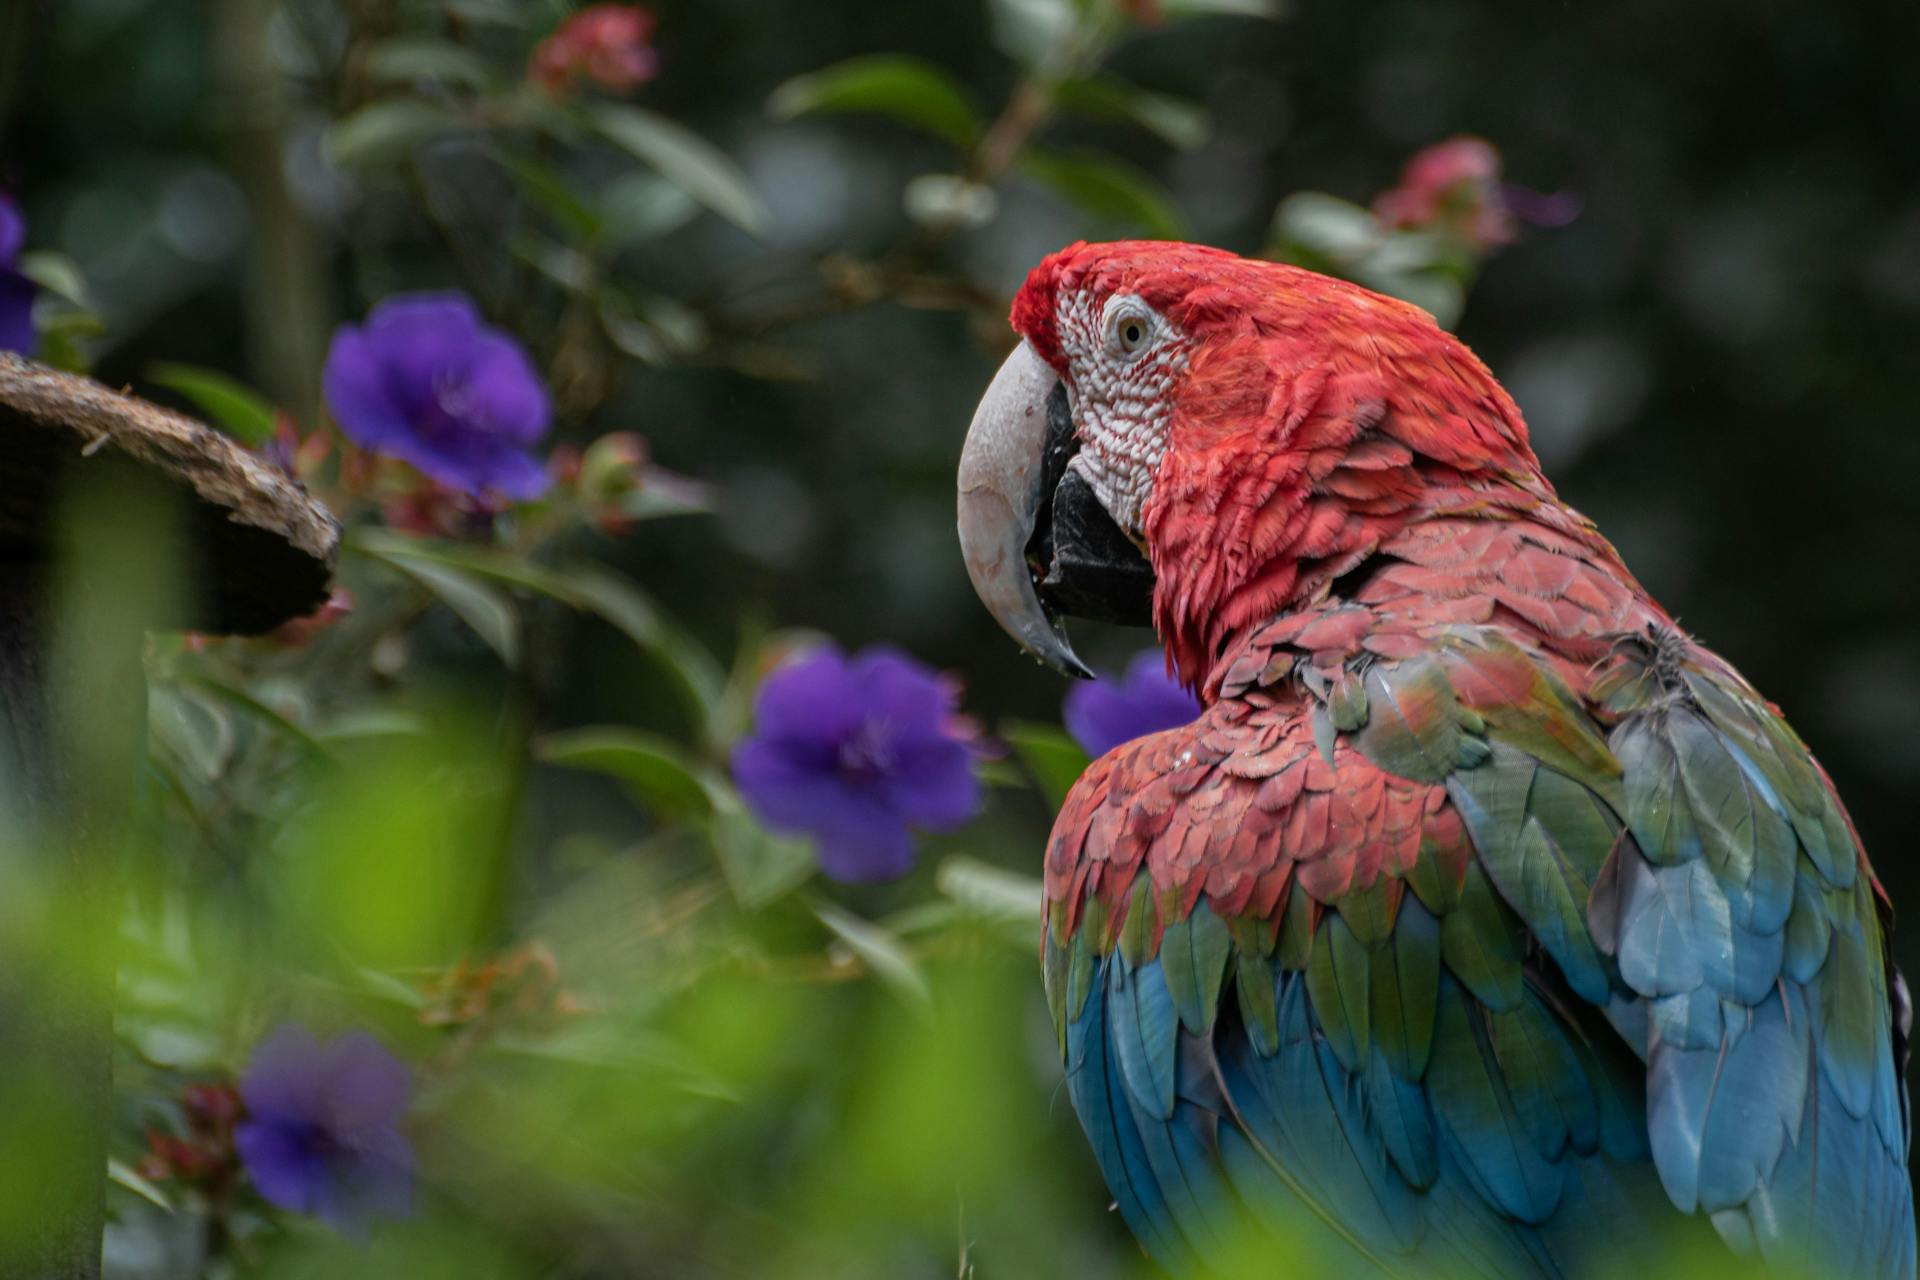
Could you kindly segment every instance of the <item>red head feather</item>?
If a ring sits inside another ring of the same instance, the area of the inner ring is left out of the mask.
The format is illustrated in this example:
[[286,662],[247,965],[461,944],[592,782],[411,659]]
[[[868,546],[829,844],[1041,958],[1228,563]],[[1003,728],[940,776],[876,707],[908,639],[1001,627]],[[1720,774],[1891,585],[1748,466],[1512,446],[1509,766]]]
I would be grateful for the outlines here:
[[1409,523],[1440,512],[1518,510],[1554,503],[1515,404],[1471,351],[1412,305],[1306,270],[1183,243],[1073,244],[1041,262],[1013,303],[1012,325],[1071,382],[1074,374],[1060,341],[1059,321],[1068,300],[1089,293],[1095,311],[1113,293],[1136,294],[1172,323],[1190,344],[1185,374],[1175,385],[1166,449],[1143,514],[1144,533],[1156,574],[1155,623],[1184,680],[1200,689],[1233,636],[1291,606],[1318,597]]

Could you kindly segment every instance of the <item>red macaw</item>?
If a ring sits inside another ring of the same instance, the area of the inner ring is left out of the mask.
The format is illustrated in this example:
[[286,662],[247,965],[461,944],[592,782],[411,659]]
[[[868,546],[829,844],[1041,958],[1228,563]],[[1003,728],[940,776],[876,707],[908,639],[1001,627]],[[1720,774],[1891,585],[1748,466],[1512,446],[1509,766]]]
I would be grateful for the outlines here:
[[1121,745],[1090,765],[1062,807],[1046,853],[1043,973],[1073,1102],[1121,1213],[1150,1254],[1178,1273],[1247,1266],[1249,1223],[1288,1232],[1304,1220],[1351,1270],[1399,1275],[1564,1276],[1660,1261],[1677,1231],[1777,1270],[1846,1277],[1913,1277],[1915,1249],[1903,1067],[1910,1013],[1885,941],[1889,906],[1829,779],[1772,705],[1649,598],[1605,539],[1544,478],[1516,405],[1478,358],[1418,308],[1332,278],[1188,244],[1073,244],[1034,269],[1011,310],[1020,339],[977,412],[960,465],[959,532],[975,588],[1013,637],[1061,671],[1084,674],[1053,614],[1148,619],[1205,709],[1198,722]]

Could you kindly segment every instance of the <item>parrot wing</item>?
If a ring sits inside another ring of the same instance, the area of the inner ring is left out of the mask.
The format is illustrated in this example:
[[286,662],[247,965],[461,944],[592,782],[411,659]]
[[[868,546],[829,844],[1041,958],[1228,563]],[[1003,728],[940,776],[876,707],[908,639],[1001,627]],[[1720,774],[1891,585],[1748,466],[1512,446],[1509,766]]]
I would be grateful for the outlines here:
[[1197,723],[1121,746],[1092,765],[1063,806],[1049,847],[1045,977],[1073,1101],[1121,1212],[1151,1253],[1179,1273],[1249,1256],[1248,1224],[1323,1242],[1330,1266],[1364,1259],[1389,1274],[1561,1275],[1655,1259],[1705,1220],[1738,1252],[1835,1277],[1914,1274],[1906,1114],[1876,884],[1826,777],[1774,710],[1715,656],[1660,626],[1619,637],[1592,687],[1576,694],[1564,662],[1497,624],[1454,622],[1416,634],[1384,624],[1377,610],[1336,603],[1273,622],[1230,658],[1221,697]]

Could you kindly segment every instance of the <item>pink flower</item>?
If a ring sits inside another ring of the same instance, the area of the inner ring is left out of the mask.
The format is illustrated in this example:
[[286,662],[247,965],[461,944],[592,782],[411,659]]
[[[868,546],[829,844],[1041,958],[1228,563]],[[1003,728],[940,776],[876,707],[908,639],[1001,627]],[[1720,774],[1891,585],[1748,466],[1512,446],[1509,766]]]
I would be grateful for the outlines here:
[[1486,249],[1509,243],[1515,238],[1518,220],[1553,227],[1571,221],[1578,209],[1578,199],[1566,194],[1545,195],[1501,182],[1502,160],[1499,151],[1489,141],[1461,134],[1420,150],[1405,164],[1398,185],[1381,194],[1373,204],[1375,214],[1391,229],[1440,227],[1456,232],[1477,248]]
[[1424,226],[1446,219],[1459,219],[1470,240],[1482,246],[1504,244],[1514,237],[1513,219],[1502,201],[1498,184],[1502,163],[1498,150],[1483,139],[1461,135],[1417,151],[1403,169],[1399,184],[1375,199],[1374,210],[1384,223],[1396,228]]
[[652,12],[641,6],[598,3],[569,17],[535,49],[529,68],[530,77],[554,94],[568,92],[580,80],[591,80],[612,93],[627,94],[653,78],[658,72],[658,55],[649,42],[656,22]]

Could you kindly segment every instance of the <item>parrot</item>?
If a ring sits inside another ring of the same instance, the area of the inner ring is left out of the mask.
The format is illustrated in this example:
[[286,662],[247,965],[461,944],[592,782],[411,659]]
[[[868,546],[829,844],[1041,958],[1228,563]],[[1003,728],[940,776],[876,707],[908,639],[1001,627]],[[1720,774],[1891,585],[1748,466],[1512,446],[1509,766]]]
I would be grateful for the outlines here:
[[1059,810],[1044,853],[1042,979],[1070,1099],[1119,1214],[1148,1256],[1177,1275],[1326,1274],[1565,1278],[1671,1265],[1675,1249],[1772,1274],[1912,1278],[1916,1259],[1905,1083],[1911,1005],[1889,952],[1890,904],[1831,780],[1776,707],[1651,598],[1603,535],[1544,477],[1519,409],[1485,364],[1419,307],[1310,270],[1187,243],[1074,243],[1035,266],[1011,305],[1015,345],[976,409],[959,459],[958,538],[976,594],[1022,649],[1065,675],[1088,676],[1061,622],[1066,615],[1153,626],[1173,674],[1199,698],[1199,719],[1116,746],[1084,769]]

